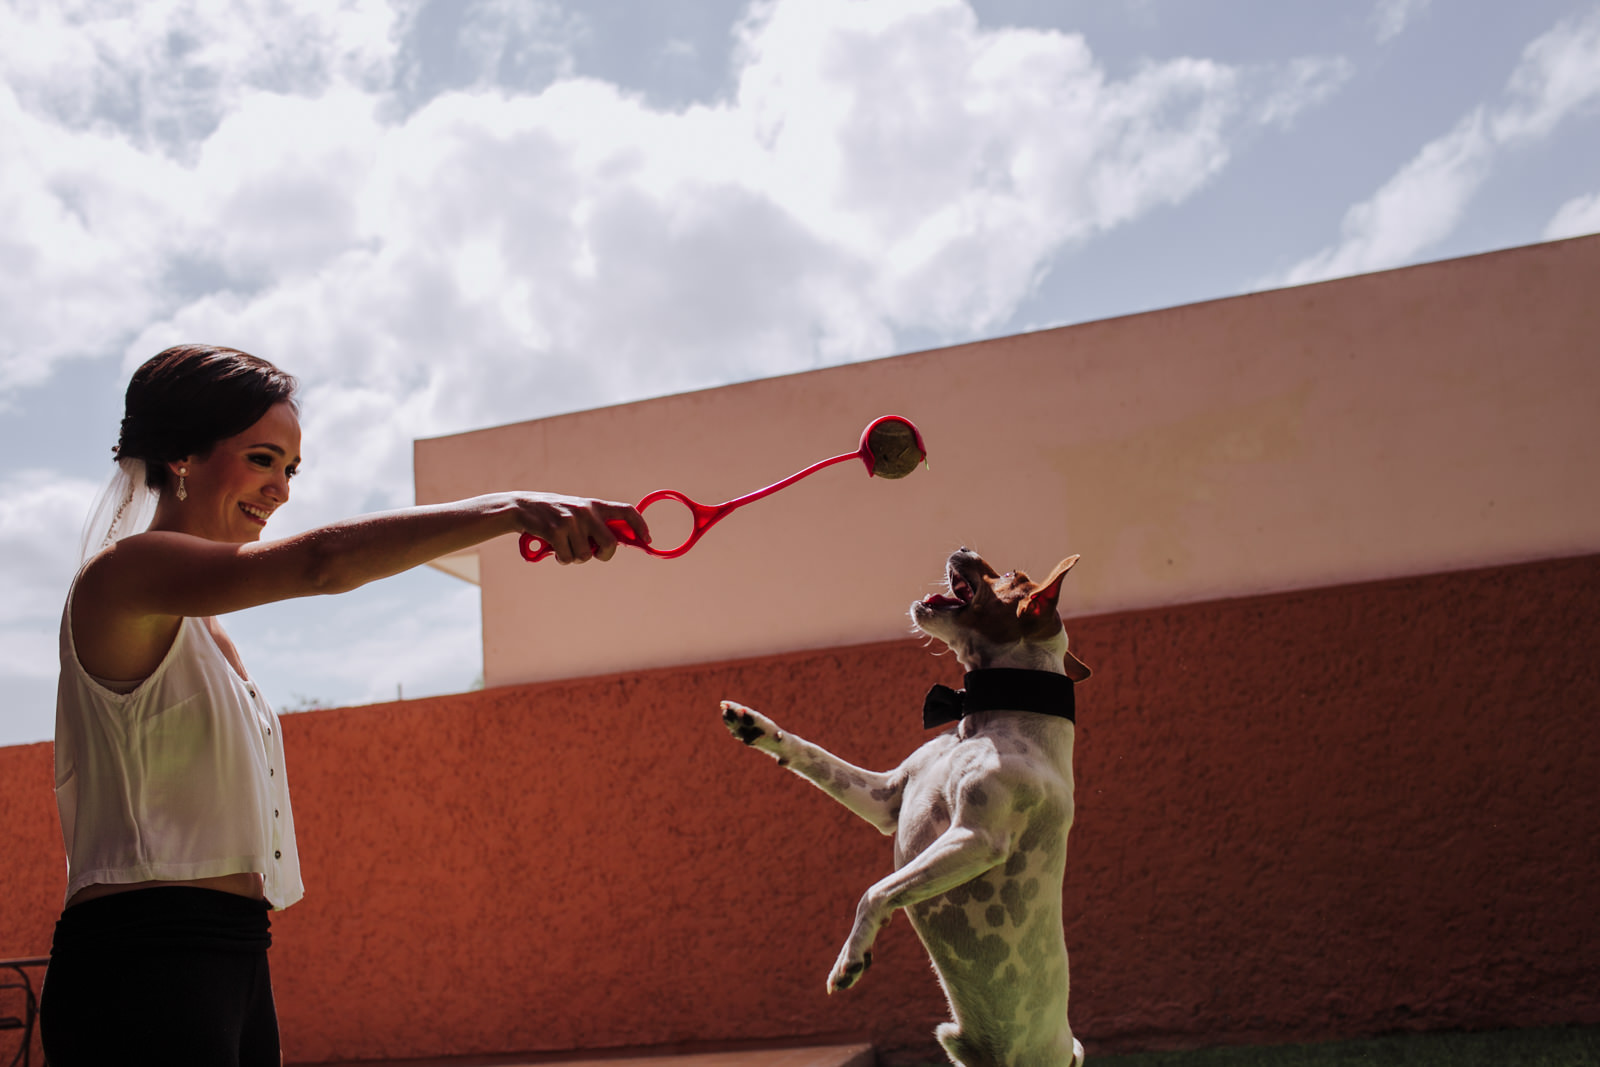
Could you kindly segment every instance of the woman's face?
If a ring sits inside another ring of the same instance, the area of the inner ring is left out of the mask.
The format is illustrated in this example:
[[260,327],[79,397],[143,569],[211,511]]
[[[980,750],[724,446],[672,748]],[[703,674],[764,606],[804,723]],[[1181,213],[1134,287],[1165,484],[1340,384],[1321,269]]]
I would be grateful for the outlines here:
[[301,433],[297,415],[289,402],[279,402],[243,433],[219,441],[206,457],[193,456],[171,465],[174,475],[182,468],[188,496],[177,508],[188,531],[215,541],[241,543],[257,541],[271,514],[289,499],[289,483],[299,466]]

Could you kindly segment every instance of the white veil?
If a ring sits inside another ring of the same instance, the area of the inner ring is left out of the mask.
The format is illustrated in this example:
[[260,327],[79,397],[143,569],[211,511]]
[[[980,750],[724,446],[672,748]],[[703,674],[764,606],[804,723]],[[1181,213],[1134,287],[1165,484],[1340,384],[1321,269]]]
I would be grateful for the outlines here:
[[115,461],[115,471],[89,511],[83,530],[80,548],[80,567],[103,549],[121,538],[145,530],[153,518],[159,493],[146,484],[146,465],[144,459],[120,458]]

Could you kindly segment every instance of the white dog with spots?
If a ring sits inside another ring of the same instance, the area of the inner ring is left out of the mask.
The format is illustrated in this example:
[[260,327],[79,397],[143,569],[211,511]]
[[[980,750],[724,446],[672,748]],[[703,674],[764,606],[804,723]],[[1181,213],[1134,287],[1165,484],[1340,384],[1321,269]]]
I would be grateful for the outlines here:
[[1074,816],[1072,685],[1091,671],[1072,654],[1056,608],[1062,578],[1079,557],[1066,558],[1039,584],[1020,572],[999,574],[974,552],[961,548],[946,563],[947,594],[933,594],[910,606],[915,628],[949,646],[967,673],[963,691],[936,686],[924,708],[925,724],[958,723],[920,747],[893,772],[865,771],[778,727],[764,715],[729,700],[722,703],[723,722],[735,736],[807,779],[885,834],[895,835],[895,872],[869,888],[859,902],[853,927],[828,978],[829,993],[853,986],[871,962],[871,946],[896,909],[905,908],[937,971],[955,1020],[938,1027],[937,1038],[954,1063],[967,1067],[1078,1067],[1085,1056],[1068,1023],[1068,961],[1061,915],[1067,838]]

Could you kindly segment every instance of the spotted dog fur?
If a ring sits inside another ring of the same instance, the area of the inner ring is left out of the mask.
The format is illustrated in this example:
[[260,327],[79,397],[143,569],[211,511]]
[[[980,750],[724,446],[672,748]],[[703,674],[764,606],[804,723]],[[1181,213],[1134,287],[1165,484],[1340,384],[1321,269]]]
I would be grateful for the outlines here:
[[[860,769],[782,729],[762,714],[732,701],[722,702],[723,723],[742,743],[767,753],[895,840],[893,873],[870,887],[858,903],[854,925],[827,979],[829,993],[855,985],[871,963],[873,942],[897,909],[904,908],[933,961],[955,1021],[940,1025],[936,1036],[953,1062],[964,1067],[1078,1067],[1085,1056],[1068,1023],[1068,960],[1061,917],[1067,839],[1074,815],[1073,722],[1022,710],[972,713],[919,748],[892,772]],[[934,594],[910,606],[915,627],[948,645],[965,669],[1008,668],[1047,670],[1081,681],[1091,673],[1071,652],[1056,607],[1062,578],[1079,557],[1063,560],[1041,584],[1018,572],[999,574],[976,553],[963,548],[947,560],[947,594]]]

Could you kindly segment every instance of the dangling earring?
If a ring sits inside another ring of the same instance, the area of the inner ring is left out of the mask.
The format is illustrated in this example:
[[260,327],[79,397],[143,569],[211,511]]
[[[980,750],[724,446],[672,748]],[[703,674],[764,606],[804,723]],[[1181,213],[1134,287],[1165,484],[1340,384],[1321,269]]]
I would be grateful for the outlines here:
[[184,472],[180,471],[180,476],[175,495],[177,499],[181,502],[186,500],[188,495],[185,482],[185,476]]

